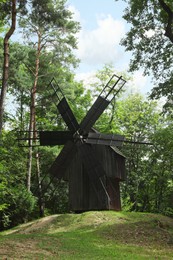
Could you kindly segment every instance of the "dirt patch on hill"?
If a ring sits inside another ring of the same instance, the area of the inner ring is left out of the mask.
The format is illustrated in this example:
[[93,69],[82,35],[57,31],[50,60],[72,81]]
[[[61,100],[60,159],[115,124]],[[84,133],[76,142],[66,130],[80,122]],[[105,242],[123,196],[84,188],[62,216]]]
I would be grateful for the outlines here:
[[149,222],[141,221],[134,223],[128,223],[116,225],[116,224],[112,225],[108,228],[103,231],[102,231],[104,236],[109,240],[114,240],[120,242],[120,243],[137,245],[149,247],[152,246],[160,247],[160,248],[164,247],[171,248],[173,247],[173,236],[169,231],[169,227],[162,227],[158,226],[157,222],[153,221]]
[[52,223],[55,221],[58,215],[51,215],[53,216],[49,216],[39,219],[40,220],[33,222],[35,223],[31,223],[31,225],[27,226],[22,226],[19,231],[16,232],[20,234],[24,234],[37,233],[43,231],[48,228],[51,224]]
[[26,239],[27,238],[23,239],[17,240],[12,241],[11,238],[9,241],[8,239],[4,241],[4,242],[0,244],[0,259],[24,259],[40,259],[43,255],[45,260],[47,256],[47,258],[53,256],[55,255],[53,253],[48,250],[44,250],[39,247],[39,243],[43,243],[44,242],[46,243],[46,241],[43,241],[45,239],[40,239],[40,241],[37,239],[32,238]]
[[51,215],[53,216],[48,216],[25,224],[23,224],[14,229],[9,230],[5,232],[6,235],[15,234],[13,233],[22,234],[26,234],[37,233],[42,231],[48,228],[56,219],[58,215]]

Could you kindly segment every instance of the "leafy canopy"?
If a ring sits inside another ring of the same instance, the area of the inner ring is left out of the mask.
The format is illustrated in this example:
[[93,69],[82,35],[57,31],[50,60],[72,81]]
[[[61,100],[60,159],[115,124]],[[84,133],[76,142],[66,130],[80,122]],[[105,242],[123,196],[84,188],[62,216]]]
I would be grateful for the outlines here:
[[173,1],[164,0],[142,0],[123,0],[128,4],[123,17],[131,26],[125,37],[122,41],[122,45],[124,45],[127,51],[132,51],[132,58],[130,64],[130,70],[133,71],[137,70],[143,66],[145,75],[149,75],[152,73],[154,80],[157,85],[153,88],[151,96],[153,98],[158,98],[162,96],[167,96],[167,105],[172,103],[172,91],[173,71],[172,72],[173,57]]

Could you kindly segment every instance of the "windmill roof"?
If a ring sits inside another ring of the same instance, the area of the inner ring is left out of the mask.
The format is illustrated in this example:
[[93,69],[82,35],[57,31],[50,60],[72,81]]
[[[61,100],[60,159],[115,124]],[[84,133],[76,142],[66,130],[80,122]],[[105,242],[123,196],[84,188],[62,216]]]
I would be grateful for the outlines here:
[[[127,157],[115,146],[110,146],[111,149],[118,154],[124,157],[125,158]],[[92,127],[91,130],[92,131],[96,133],[99,133],[99,131]]]
[[115,146],[110,146],[112,150],[113,150],[118,154],[124,157],[125,158],[127,157]]

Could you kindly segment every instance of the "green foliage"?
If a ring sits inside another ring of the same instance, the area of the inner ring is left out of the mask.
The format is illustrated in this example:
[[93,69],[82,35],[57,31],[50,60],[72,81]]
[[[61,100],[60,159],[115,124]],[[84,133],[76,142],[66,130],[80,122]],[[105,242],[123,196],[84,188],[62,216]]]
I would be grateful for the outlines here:
[[128,212],[132,211],[134,206],[134,202],[131,201],[130,196],[129,198],[126,194],[126,197],[122,198],[121,205],[122,203],[122,209],[124,212]]
[[0,228],[1,230],[5,228],[13,226],[23,222],[28,219],[31,214],[35,208],[36,200],[32,194],[28,193],[25,187],[25,170],[26,158],[25,160],[26,153],[25,149],[18,148],[15,138],[14,132],[5,132],[4,130],[3,137],[3,146],[0,147],[0,158],[1,156],[0,170]]
[[[59,65],[64,66],[62,67],[76,66],[77,60],[72,52],[77,46],[75,35],[79,29],[79,24],[72,19],[72,14],[66,7],[66,0],[56,1],[48,0],[50,1],[37,1],[33,0],[29,6],[28,14],[20,19],[20,25],[23,29],[23,34],[28,40],[29,45],[33,47],[33,50],[38,51],[36,46],[39,42],[41,48],[39,49],[42,54],[45,50],[49,56],[50,50],[51,50],[52,61],[47,61],[50,66],[58,61]],[[45,59],[45,52],[44,54],[44,61]]]
[[45,207],[48,215],[56,214],[60,214],[64,213],[69,212],[69,208],[68,195],[69,195],[68,190],[68,183],[63,181],[62,181],[59,183],[55,180],[45,194],[44,201],[45,199]]
[[28,220],[28,216],[32,213],[35,207],[36,201],[36,199],[31,195],[33,194],[28,193],[24,185],[18,184],[20,185],[14,184],[14,179],[13,181],[13,185],[9,182],[11,182],[10,177],[4,181],[1,181],[0,186],[0,230],[14,226],[27,220]]
[[[117,101],[122,95],[124,91],[124,89],[122,89],[115,97],[115,99],[111,102],[106,110],[101,116],[98,120],[95,125],[96,129],[100,131],[101,132],[114,133],[118,133],[120,130],[117,124],[116,115],[117,105]],[[114,74],[120,76],[120,73],[123,77],[123,79],[128,80],[129,76],[125,73],[116,72],[112,64],[105,64],[102,69],[97,72],[94,77],[93,83],[91,84],[90,85],[92,96],[96,99],[106,85],[110,79]],[[115,80],[112,80],[111,82],[112,86],[115,82]],[[117,91],[116,87],[115,89],[115,93]]]
[[29,193],[23,185],[19,185],[15,187],[10,187],[8,186],[6,190],[6,196],[3,200],[9,203],[7,208],[6,209],[2,211],[1,217],[2,221],[0,223],[0,229],[6,228],[11,226],[11,227],[29,220],[28,219],[28,216],[32,213],[35,208],[36,202],[36,200],[31,193]]
[[[155,161],[152,156],[154,156],[155,150],[158,145],[153,139],[156,133],[162,125],[161,118],[155,102],[148,102],[139,94],[129,96],[125,99],[117,102],[116,116],[119,128],[121,133],[124,134],[127,139],[136,142],[149,142],[155,144],[151,146],[132,143],[133,144],[124,144],[122,150],[126,157],[126,163],[127,181],[122,184],[122,196],[123,204],[129,209],[139,211],[145,211],[162,212],[165,211],[157,206],[158,200],[162,206],[165,202],[163,194],[167,193],[166,185],[162,187],[162,196],[158,196],[157,190],[161,190],[160,183],[165,183],[166,179],[160,182],[161,177],[161,169]],[[171,176],[170,168],[166,167],[169,179]],[[163,154],[163,152],[159,154]]]
[[159,129],[155,132],[153,136],[153,140],[155,144],[155,146],[151,155],[151,160],[150,169],[153,173],[153,175],[150,181],[151,181],[151,185],[154,187],[154,191],[153,196],[155,199],[155,203],[153,206],[157,212],[165,212],[165,215],[166,213],[168,208],[173,208],[172,197],[173,191],[172,178],[173,160],[172,159],[173,149],[172,123],[168,125],[164,127],[166,128]]
[[169,207],[163,210],[165,211],[163,212],[165,216],[167,216],[173,218],[173,209]]
[[[4,209],[8,208],[8,204],[3,202],[3,197],[5,197],[7,193],[6,194],[6,190],[7,180],[6,182],[5,178],[2,178],[1,182],[0,183],[0,212],[6,210]],[[3,166],[4,165],[0,164],[0,172],[1,170]]]
[[[32,86],[33,76],[30,70],[33,65],[34,59],[33,59],[35,51],[30,47],[17,43],[13,43],[11,46],[11,61],[9,85],[10,94],[15,98],[17,108],[14,114],[7,118],[6,122],[11,131],[4,131],[3,146],[1,150],[1,156],[3,164],[3,174],[9,176],[8,188],[11,190],[11,186],[18,186],[21,182],[24,188],[25,185],[27,161],[27,148],[18,147],[15,138],[17,138],[16,131],[19,130],[27,130],[29,119],[28,109],[30,102],[30,90]],[[52,130],[65,129],[66,127],[61,117],[57,115],[57,109],[56,105],[58,101],[57,98],[50,103],[51,86],[48,86],[53,75],[58,79],[58,83],[66,96],[73,110],[79,121],[82,119],[90,105],[91,96],[89,91],[85,92],[82,83],[75,83],[74,76],[67,68],[59,66],[59,62],[57,59],[53,65],[52,63],[53,53],[45,51],[40,60],[40,74],[47,75],[39,78],[38,87],[38,100],[36,109],[37,125],[37,130]],[[44,196],[45,211],[51,214],[64,212],[68,210],[68,188],[66,183],[57,184],[56,180],[49,186],[50,181],[49,168],[59,153],[60,149],[56,147],[52,148],[47,147],[33,150],[33,155],[35,158],[35,153],[39,151],[42,184],[43,198]],[[18,213],[11,204],[9,207],[3,210],[2,215],[3,222],[1,228],[15,225],[20,222],[25,221],[25,218],[38,217],[38,210],[30,205],[28,205],[28,212],[23,211],[22,213],[20,206]],[[36,163],[34,161],[32,169],[32,182],[31,189],[35,197],[39,198],[38,184]],[[12,195],[14,194],[16,202],[19,199],[15,196],[16,190],[12,190]],[[33,201],[29,197],[28,199],[28,203]],[[23,215],[23,219],[20,215],[20,211]],[[19,216],[17,222],[15,216]],[[35,204],[40,202],[38,199]],[[3,207],[6,206],[3,201]],[[45,59],[47,59],[47,63],[45,63]]]
[[[167,183],[172,183],[172,153],[173,149],[172,136],[172,124],[170,124],[169,120],[165,118],[164,122],[162,121],[162,117],[155,108],[156,104],[153,102],[142,101],[141,97],[137,96],[133,96],[124,101],[120,101],[125,107],[118,109],[117,115],[120,121],[120,125],[123,126],[123,132],[128,138],[137,141],[148,141],[154,144],[150,146],[134,144],[124,145],[123,152],[127,157],[126,163],[127,175],[127,182],[122,185],[123,195],[123,200],[130,197],[129,204],[133,203],[132,210],[166,213],[166,208],[172,208],[172,186]],[[168,122],[170,126],[167,126]]]
[[[130,71],[138,70],[140,67],[144,68],[145,74],[150,75],[151,72],[154,77],[155,85],[153,89],[151,96],[153,98],[158,98],[163,96],[167,97],[166,107],[172,107],[172,80],[173,76],[171,66],[172,68],[173,40],[173,30],[172,32],[173,25],[173,21],[171,18],[173,14],[173,6],[171,1],[164,1],[156,0],[158,1],[148,0],[144,1],[136,0],[124,1],[127,2],[127,7],[125,10],[123,18],[129,23],[132,24],[126,36],[122,41],[122,45],[124,45],[127,51],[132,51],[132,57],[130,65]],[[164,9],[161,3],[166,4],[168,9],[169,7],[169,12]],[[171,16],[168,19],[168,13]],[[168,33],[168,27],[170,28]]]
[[[10,21],[11,23],[11,20],[9,18],[11,17],[11,11],[12,1],[2,0],[0,2],[0,11],[1,9],[0,16],[0,29],[2,24],[3,28],[3,30],[7,29],[9,25],[9,19]],[[26,13],[26,8],[27,0],[17,0],[16,3],[17,8],[15,9],[17,9],[17,13],[21,15],[27,14]]]

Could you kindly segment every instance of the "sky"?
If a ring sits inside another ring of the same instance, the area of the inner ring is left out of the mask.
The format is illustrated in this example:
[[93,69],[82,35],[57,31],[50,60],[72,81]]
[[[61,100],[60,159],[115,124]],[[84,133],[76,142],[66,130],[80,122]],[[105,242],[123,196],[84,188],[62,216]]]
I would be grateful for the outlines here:
[[[111,0],[67,0],[67,6],[73,14],[73,19],[79,22],[81,27],[80,32],[76,35],[78,39],[78,48],[75,52],[76,56],[81,60],[79,67],[75,70],[76,80],[83,80],[86,86],[91,80],[92,82],[95,72],[102,69],[105,64],[113,64],[115,71],[119,73],[128,71],[130,59],[132,54],[128,52],[126,52],[124,47],[120,45],[120,42],[130,27],[122,17],[125,9],[127,7],[125,1],[117,0],[119,1]],[[128,74],[133,77],[133,81],[126,84],[129,93],[140,92],[146,94],[151,91],[152,86],[150,78],[142,76],[142,70]],[[12,38],[18,37],[16,33]]]
[[[120,45],[120,41],[125,35],[128,30],[129,26],[123,18],[123,12],[126,6],[124,2],[112,0],[68,0],[67,4],[69,9],[74,13],[73,20],[79,21],[81,25],[81,29],[77,36],[78,38],[78,49],[76,52],[77,57],[81,60],[79,67],[75,72],[77,79],[85,79],[87,82],[87,78],[91,78],[94,72],[103,68],[104,64],[112,63],[114,67],[116,72],[127,71],[130,60],[131,54],[126,52],[124,47]],[[134,73],[133,78],[133,84],[131,84],[132,92],[136,91],[141,93],[146,94],[150,91],[151,87],[150,80],[142,75],[142,70]]]

